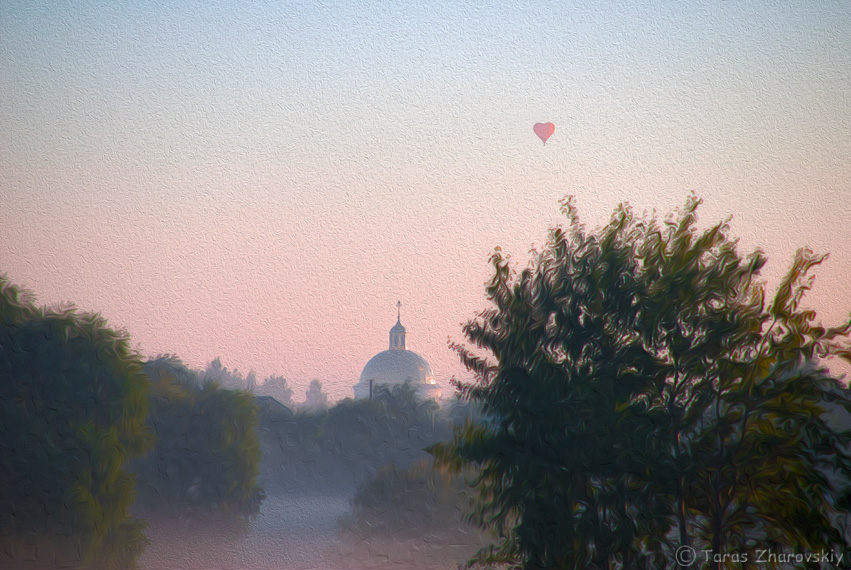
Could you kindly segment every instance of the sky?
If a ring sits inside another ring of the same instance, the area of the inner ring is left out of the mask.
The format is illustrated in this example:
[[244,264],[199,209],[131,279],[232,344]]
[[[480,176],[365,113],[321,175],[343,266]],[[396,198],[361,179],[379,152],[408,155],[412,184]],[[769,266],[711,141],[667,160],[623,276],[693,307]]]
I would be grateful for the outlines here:
[[[237,2],[0,2],[0,272],[45,304],[73,302],[82,310],[100,313],[144,355],[175,354],[197,369],[219,356],[229,369],[286,376],[299,394],[317,377],[334,400],[349,396],[368,358],[386,348],[399,299],[410,348],[428,359],[439,382],[470,378],[446,340],[463,341],[462,324],[488,307],[484,287],[491,274],[487,258],[498,245],[522,266],[532,245],[544,245],[548,228],[560,222],[559,199],[574,194],[582,220],[591,228],[604,224],[618,204],[627,200],[638,212],[671,212],[693,192],[704,200],[698,218],[704,227],[729,217],[743,253],[762,247],[770,261],[764,273],[770,284],[778,282],[799,246],[829,254],[806,301],[828,325],[845,320],[851,311],[851,213],[851,11],[845,1],[731,2]],[[545,146],[531,131],[535,122],[553,122],[557,129]]]

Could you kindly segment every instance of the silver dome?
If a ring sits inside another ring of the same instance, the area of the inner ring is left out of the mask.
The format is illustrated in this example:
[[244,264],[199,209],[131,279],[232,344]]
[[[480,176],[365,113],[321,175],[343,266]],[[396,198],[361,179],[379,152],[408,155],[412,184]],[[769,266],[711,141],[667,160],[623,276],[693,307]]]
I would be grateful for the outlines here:
[[413,351],[407,350],[386,350],[376,355],[368,361],[360,376],[360,383],[368,385],[371,379],[375,385],[381,384],[388,385],[403,384],[408,378],[414,385],[425,384],[436,384],[431,367],[425,359]]

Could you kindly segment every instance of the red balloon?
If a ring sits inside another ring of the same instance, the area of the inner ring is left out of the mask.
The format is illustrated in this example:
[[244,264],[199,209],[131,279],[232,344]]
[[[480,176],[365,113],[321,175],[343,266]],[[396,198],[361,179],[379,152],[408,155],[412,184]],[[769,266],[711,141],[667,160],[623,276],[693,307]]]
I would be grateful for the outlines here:
[[533,128],[535,133],[543,142],[545,144],[550,136],[554,133],[555,127],[554,123],[536,123]]

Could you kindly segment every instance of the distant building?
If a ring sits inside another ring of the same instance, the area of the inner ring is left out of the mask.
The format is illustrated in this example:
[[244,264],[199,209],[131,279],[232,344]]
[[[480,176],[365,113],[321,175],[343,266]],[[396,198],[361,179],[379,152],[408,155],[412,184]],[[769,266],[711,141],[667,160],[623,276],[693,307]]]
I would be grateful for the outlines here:
[[355,399],[366,399],[370,397],[370,389],[375,390],[380,386],[391,387],[402,384],[408,379],[421,397],[438,400],[442,395],[442,390],[436,382],[430,365],[422,356],[408,349],[406,329],[400,322],[400,312],[401,302],[397,306],[397,322],[391,329],[389,335],[389,348],[370,359],[362,371],[359,382],[353,387]]

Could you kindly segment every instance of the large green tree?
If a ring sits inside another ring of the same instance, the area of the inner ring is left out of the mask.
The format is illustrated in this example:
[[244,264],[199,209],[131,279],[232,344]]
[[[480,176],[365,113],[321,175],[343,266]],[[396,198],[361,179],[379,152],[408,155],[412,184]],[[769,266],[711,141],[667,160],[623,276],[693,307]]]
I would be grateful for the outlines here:
[[657,568],[675,565],[674,551],[679,545],[717,552],[760,544],[805,548],[839,545],[841,538],[835,526],[837,486],[827,484],[827,473],[841,477],[849,462],[846,453],[849,435],[823,421],[832,401],[848,412],[847,390],[813,362],[820,357],[849,355],[842,341],[850,324],[827,330],[812,323],[816,315],[799,307],[807,272],[822,259],[802,251],[769,306],[759,276],[766,259],[760,251],[743,259],[723,222],[701,232],[696,227],[697,198],[692,198],[680,213],[665,220],[637,218],[626,205],[617,210],[608,226],[587,234],[570,199],[563,204],[570,227],[553,229],[547,246],[518,276],[498,249],[492,258],[495,274],[486,292],[494,306],[466,325],[463,331],[474,348],[455,345],[464,363],[477,374],[478,382],[457,384],[462,397],[481,404],[491,420],[487,425],[470,423],[452,442],[432,449],[440,465],[454,469],[476,467],[480,503],[474,520],[498,533],[499,541],[471,562],[510,563],[523,568]]
[[71,307],[53,310],[36,307],[29,296],[0,276],[0,557],[11,557],[16,564],[37,566],[78,565],[108,568],[131,567],[144,546],[143,522],[129,518],[128,511],[134,496],[134,479],[125,469],[126,460],[144,451],[148,441],[144,427],[147,405],[147,383],[139,356],[130,349],[126,334],[113,331],[99,315],[82,314]]

